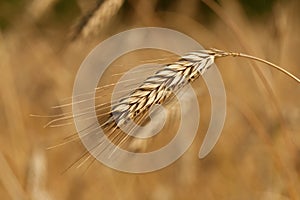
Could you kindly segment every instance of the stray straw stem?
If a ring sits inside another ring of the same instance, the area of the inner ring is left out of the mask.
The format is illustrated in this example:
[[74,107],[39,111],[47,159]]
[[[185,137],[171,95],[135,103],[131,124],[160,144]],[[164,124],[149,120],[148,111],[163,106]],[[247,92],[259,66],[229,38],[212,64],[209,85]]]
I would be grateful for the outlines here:
[[264,63],[282,72],[290,77],[299,83],[300,83],[300,79],[296,77],[296,76],[284,69],[270,62],[263,59],[258,58],[253,56],[241,53],[240,53],[236,56],[241,57],[248,58],[254,60]]
[[221,53],[219,57],[233,56],[234,57],[241,57],[250,59],[258,61],[268,65],[280,71],[296,81],[298,83],[300,83],[300,79],[291,73],[284,69],[270,62],[260,58],[258,58],[254,56],[249,55],[241,53],[229,52],[227,52],[220,50],[212,48],[211,50]]

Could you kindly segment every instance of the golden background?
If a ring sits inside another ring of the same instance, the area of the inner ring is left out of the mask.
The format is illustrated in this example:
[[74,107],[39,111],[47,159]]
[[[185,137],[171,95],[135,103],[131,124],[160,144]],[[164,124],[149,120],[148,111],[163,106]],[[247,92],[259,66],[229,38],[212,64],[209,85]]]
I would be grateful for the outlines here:
[[[269,68],[262,64],[256,64],[264,76],[268,86],[263,83],[255,71],[255,64],[243,58],[225,58],[216,61],[223,77],[227,94],[227,117],[221,137],[214,149],[205,159],[198,160],[198,152],[210,119],[210,101],[203,80],[197,80],[193,86],[202,91],[198,94],[201,113],[200,127],[195,141],[186,153],[173,164],[161,170],[144,174],[129,174],[116,171],[95,161],[86,171],[86,166],[72,168],[62,173],[71,164],[79,158],[84,149],[79,140],[50,150],[45,149],[60,142],[64,137],[75,131],[74,126],[66,126],[58,128],[42,128],[51,118],[31,118],[30,114],[52,115],[66,111],[50,107],[61,104],[61,100],[72,95],[73,80],[82,61],[97,44],[107,38],[122,31],[137,27],[152,26],[171,28],[182,32],[194,38],[206,48],[214,47],[225,50],[248,53],[275,63],[299,76],[300,72],[300,58],[299,54],[300,40],[300,3],[296,1],[277,1],[273,0],[261,1],[221,1],[179,0],[128,0],[124,1],[106,0],[119,3],[119,7],[97,7],[95,1],[73,0],[47,0],[43,1],[5,0],[0,2],[0,95],[0,199],[150,199],[204,199],[208,200],[231,199],[300,199],[300,108],[300,87],[296,82],[279,72]],[[94,26],[82,25],[84,32],[78,32],[75,25],[94,8],[103,9],[103,16],[96,21]],[[125,66],[133,63],[133,59],[121,59]],[[147,58],[147,54],[143,54],[142,59]]]

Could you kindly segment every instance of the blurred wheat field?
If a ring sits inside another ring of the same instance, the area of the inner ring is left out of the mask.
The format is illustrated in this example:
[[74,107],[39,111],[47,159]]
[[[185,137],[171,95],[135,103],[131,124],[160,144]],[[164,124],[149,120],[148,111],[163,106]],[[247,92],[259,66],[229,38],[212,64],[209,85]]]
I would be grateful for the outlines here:
[[[295,82],[278,72],[259,64],[255,64],[241,58],[225,58],[216,61],[225,83],[227,95],[227,117],[221,137],[214,149],[205,159],[199,160],[198,153],[210,120],[210,98],[204,82],[200,77],[193,85],[198,96],[201,118],[198,132],[195,140],[187,152],[178,160],[171,165],[158,171],[144,174],[131,174],[119,172],[109,168],[98,162],[94,162],[90,167],[71,168],[65,173],[61,173],[86,150],[79,140],[50,150],[45,149],[56,144],[75,130],[74,125],[57,128],[42,128],[50,120],[46,118],[32,118],[29,114],[39,114],[43,115],[60,114],[69,110],[50,108],[61,104],[61,100],[72,95],[73,82],[80,65],[89,52],[100,42],[109,37],[122,31],[137,27],[152,26],[171,28],[182,32],[192,37],[206,48],[214,47],[239,52],[246,52],[272,62],[300,76],[300,59],[298,51],[300,44],[300,4],[297,0],[283,1],[276,0],[256,1],[219,1],[218,5],[214,1],[186,0],[127,0],[123,1],[109,0],[103,1],[65,0],[29,1],[17,0],[11,1],[5,0],[0,3],[0,57],[1,69],[0,124],[1,128],[0,141],[0,199],[147,199],[151,200],[160,199],[276,199],[300,199],[300,100],[300,87]],[[139,54],[126,55],[116,61],[122,71],[145,59],[159,59],[167,54],[144,51]],[[255,71],[255,65],[260,69],[270,87],[268,91]],[[92,23],[86,18],[80,21],[80,16],[98,16],[89,14],[95,9],[100,18]],[[170,134],[164,130],[165,137],[154,141],[155,145],[163,145],[169,140]],[[109,4],[105,10],[104,3]],[[274,96],[268,92],[274,91]],[[110,80],[109,74],[105,77]]]

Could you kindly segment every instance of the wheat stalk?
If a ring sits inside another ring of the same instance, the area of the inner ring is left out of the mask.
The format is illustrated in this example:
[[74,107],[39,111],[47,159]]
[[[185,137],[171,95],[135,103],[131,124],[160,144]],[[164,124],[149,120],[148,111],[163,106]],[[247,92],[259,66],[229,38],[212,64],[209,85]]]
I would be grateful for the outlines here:
[[298,78],[294,75],[286,70],[270,62],[260,58],[253,56],[242,53],[228,52],[220,50],[214,48],[210,49],[216,52],[220,52],[218,53],[222,54],[222,57],[228,56],[239,57],[246,58],[257,61],[261,62],[268,65],[273,68],[274,68],[279,71],[280,71],[288,76],[294,80],[298,83],[300,83],[300,82],[299,78]]

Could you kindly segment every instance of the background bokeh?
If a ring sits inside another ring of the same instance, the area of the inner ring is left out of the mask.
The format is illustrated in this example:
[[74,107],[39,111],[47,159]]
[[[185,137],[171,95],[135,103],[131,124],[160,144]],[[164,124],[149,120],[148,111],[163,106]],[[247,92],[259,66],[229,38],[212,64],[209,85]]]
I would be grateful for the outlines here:
[[[230,199],[300,199],[300,87],[296,82],[277,71],[241,58],[225,58],[216,61],[224,79],[228,100],[227,117],[221,137],[214,149],[205,159],[198,160],[198,152],[210,119],[210,99],[203,80],[199,79],[193,85],[198,92],[201,119],[197,137],[193,144],[183,156],[170,166],[155,172],[144,174],[129,174],[115,171],[95,161],[91,166],[73,167],[64,172],[85,150],[79,140],[49,150],[45,148],[60,143],[66,136],[75,131],[73,125],[54,128],[43,128],[51,118],[30,117],[30,114],[50,115],[68,112],[63,109],[52,109],[53,106],[62,104],[64,98],[71,96],[73,83],[77,71],[84,58],[98,43],[115,34],[131,28],[149,26],[157,26],[175,29],[192,37],[206,48],[214,47],[225,50],[249,53],[275,63],[300,77],[300,59],[299,55],[300,39],[300,3],[296,0],[255,0],[210,1],[190,0],[108,0],[104,1],[82,0],[1,0],[0,5],[0,97],[0,199],[154,199]],[[159,59],[166,54],[145,51],[134,56],[120,58],[119,63],[127,67],[146,59]],[[165,142],[163,138],[153,143]],[[94,18],[98,13],[101,18]],[[94,19],[94,23],[87,23]],[[109,72],[106,79],[110,79]]]

